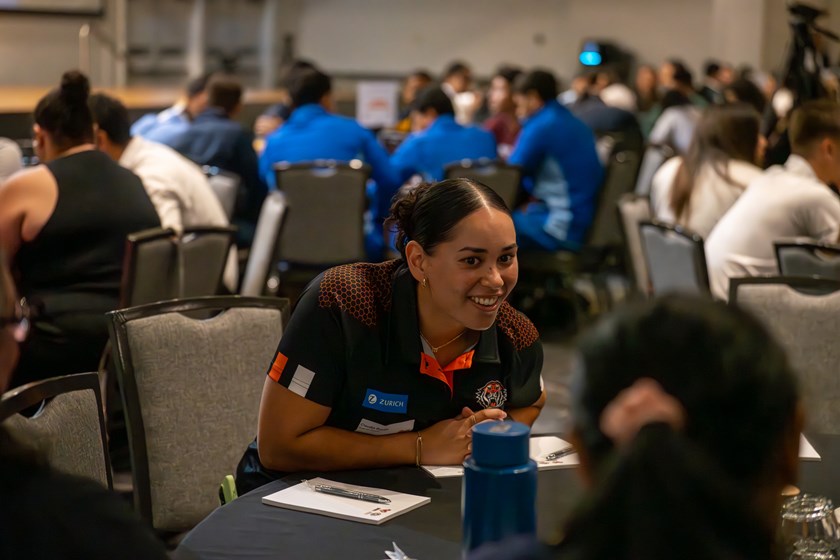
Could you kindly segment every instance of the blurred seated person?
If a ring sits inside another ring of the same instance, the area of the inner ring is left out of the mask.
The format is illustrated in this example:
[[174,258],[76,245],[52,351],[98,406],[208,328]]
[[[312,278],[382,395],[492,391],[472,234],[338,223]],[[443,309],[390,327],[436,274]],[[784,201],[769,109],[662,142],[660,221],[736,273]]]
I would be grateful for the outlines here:
[[439,86],[430,86],[419,92],[415,100],[412,115],[416,131],[402,143],[391,157],[390,161],[399,181],[403,183],[414,175],[420,175],[424,181],[441,181],[445,174],[444,167],[448,164],[466,159],[496,158],[496,143],[491,133],[474,126],[462,126],[455,121],[454,109],[450,99]]
[[237,486],[244,491],[266,483],[284,473],[306,470],[328,471],[411,465],[460,465],[470,451],[470,431],[479,421],[509,418],[531,425],[536,420],[545,401],[541,380],[543,353],[538,333],[530,321],[505,302],[518,279],[516,234],[505,202],[488,186],[462,178],[418,186],[394,202],[388,224],[395,227],[400,258],[376,264],[360,263],[331,268],[312,282],[298,301],[266,377],[260,407],[257,440],[249,446],[237,470]]
[[698,92],[709,104],[722,104],[726,101],[724,91],[728,85],[732,83],[734,78],[734,73],[732,67],[727,64],[723,64],[718,61],[710,60],[704,66],[704,80],[702,85]]
[[756,560],[781,559],[776,533],[783,489],[797,481],[799,440],[804,417],[796,377],[782,349],[758,320],[736,307],[685,296],[672,296],[627,306],[601,319],[578,343],[579,364],[572,381],[572,442],[580,457],[579,470],[587,491],[572,517],[564,524],[561,542],[550,547],[524,537],[488,544],[469,556],[469,560],[563,560],[608,559],[620,560],[723,559]]
[[504,66],[497,70],[491,81],[487,96],[487,104],[491,115],[482,125],[484,129],[492,133],[496,141],[498,154],[501,159],[505,159],[509,156],[521,130],[521,125],[516,115],[516,106],[513,100],[513,85],[516,79],[522,72],[518,67]]
[[652,178],[651,204],[655,219],[681,226],[705,238],[752,181],[762,174],[761,165],[766,141],[760,133],[760,116],[750,105],[739,104],[708,107],[701,119],[691,145],[686,156],[677,156],[664,163]]
[[708,106],[709,103],[695,90],[693,83],[693,75],[691,71],[683,61],[676,59],[669,59],[662,64],[659,70],[658,77],[660,88],[664,91],[675,90],[684,94],[692,104],[696,105],[701,108]]
[[[633,112],[625,108],[632,99],[619,95],[615,95],[608,104],[602,97],[604,93],[603,85],[611,79],[617,79],[616,75],[612,72],[612,78],[604,79],[597,78],[603,73],[591,75],[589,88],[581,92],[576,101],[568,107],[571,112],[591,129],[597,135],[613,132],[619,132],[626,135],[633,143],[639,146],[643,143],[640,126]],[[611,104],[617,102],[618,106]]]
[[[279,91],[282,101],[268,107],[256,120],[254,124],[254,133],[259,142],[274,132],[289,118],[292,109],[291,105],[292,103],[288,90],[290,77],[297,71],[304,69],[316,69],[315,64],[307,60],[301,59],[297,59],[284,69],[279,86]],[[261,142],[260,151],[261,152],[265,142]]]
[[521,250],[579,250],[594,217],[597,195],[604,178],[604,171],[596,151],[594,134],[586,125],[557,101],[557,83],[553,74],[543,70],[534,70],[519,77],[514,85],[514,97],[523,126],[519,139],[508,162],[523,167],[523,186],[533,199],[514,212],[513,217],[517,232],[517,241]]
[[652,129],[654,124],[660,113],[660,105],[661,95],[659,89],[657,70],[649,65],[642,65],[637,69],[634,85],[634,91],[636,95],[637,103],[637,117],[641,126],[643,135],[647,137]]
[[584,70],[573,77],[568,89],[558,94],[558,102],[567,107],[571,106],[580,100],[586,97],[593,85],[595,80],[595,74],[588,70]]
[[414,101],[419,91],[430,85],[433,81],[430,73],[424,70],[414,70],[405,80],[402,87],[400,95],[400,110],[397,123],[395,130],[406,134],[413,131],[411,114]]
[[462,61],[454,61],[446,68],[441,81],[441,88],[452,100],[457,122],[465,125],[474,122],[475,116],[483,101],[482,96],[476,91],[472,89],[473,76],[470,67]]
[[[228,218],[202,169],[169,147],[130,134],[130,122],[127,109],[120,101],[104,94],[98,93],[90,96],[89,105],[94,120],[95,142],[97,147],[121,165],[138,175],[159,216],[162,227],[181,232],[186,228],[206,226],[228,226]],[[238,264],[234,248],[225,270],[224,283],[231,292],[236,292],[238,278]]]
[[[2,530],[0,541],[0,558],[29,558],[109,560],[116,558],[131,560],[162,560],[168,558],[163,544],[137,516],[122,497],[107,490],[93,480],[62,473],[50,467],[39,453],[14,437],[0,423],[0,479],[3,485],[3,498],[0,502],[0,526]],[[7,389],[19,354],[19,345],[25,342],[28,331],[28,310],[18,297],[4,256],[0,250],[0,395]]]
[[0,137],[0,185],[12,175],[23,168],[23,155],[20,146],[14,141],[8,138]]
[[688,96],[678,89],[673,89],[666,92],[662,98],[661,107],[662,111],[649,135],[648,140],[650,144],[669,147],[679,154],[686,154],[703,111],[693,104]]
[[207,107],[207,84],[213,73],[204,73],[188,82],[183,97],[177,101],[175,105],[157,114],[147,114],[140,118],[132,125],[131,132],[132,136],[140,136],[156,142],[167,143],[188,128],[193,119]]
[[601,69],[596,73],[593,93],[599,97],[607,106],[618,108],[631,113],[637,111],[637,104],[635,92],[621,81],[619,74],[614,68],[607,67]]
[[369,229],[367,248],[369,259],[380,259],[383,247],[382,224],[390,206],[391,200],[399,185],[384,148],[377,142],[373,133],[360,125],[354,119],[334,114],[333,109],[332,84],[329,76],[316,69],[304,69],[293,73],[290,78],[289,87],[293,110],[289,120],[277,131],[268,138],[265,149],[260,157],[259,164],[261,178],[272,188],[276,188],[276,180],[273,165],[279,162],[299,163],[325,159],[347,162],[359,158],[371,166],[375,187],[370,195],[372,199],[371,212],[373,223]]
[[729,278],[779,274],[773,242],[780,239],[803,238],[817,242],[836,243],[840,240],[840,200],[830,186],[840,184],[840,105],[830,100],[806,102],[791,114],[789,135],[792,152],[784,166],[773,166],[753,181],[717,224],[706,241],[705,246],[709,277],[713,296],[724,300],[728,298]]
[[232,222],[238,227],[237,245],[250,247],[263,201],[267,193],[267,189],[259,174],[258,159],[253,147],[253,135],[234,119],[242,107],[242,86],[233,76],[217,74],[207,83],[208,107],[195,117],[190,127],[172,140],[169,145],[199,165],[214,166],[237,175],[240,179],[243,195],[237,203]]
[[767,99],[761,89],[755,84],[753,80],[746,78],[738,78],[726,86],[722,92],[727,103],[744,103],[750,105],[762,116],[767,105]]
[[20,281],[20,292],[36,309],[30,339],[22,349],[22,356],[12,379],[13,386],[56,375],[96,371],[108,336],[105,313],[118,308],[123,261],[127,234],[160,226],[160,220],[138,177],[95,148],[92,116],[88,107],[89,81],[82,73],[72,71],[64,74],[59,87],[52,90],[39,101],[34,112],[36,153],[43,164],[20,171],[0,186],[0,244]]

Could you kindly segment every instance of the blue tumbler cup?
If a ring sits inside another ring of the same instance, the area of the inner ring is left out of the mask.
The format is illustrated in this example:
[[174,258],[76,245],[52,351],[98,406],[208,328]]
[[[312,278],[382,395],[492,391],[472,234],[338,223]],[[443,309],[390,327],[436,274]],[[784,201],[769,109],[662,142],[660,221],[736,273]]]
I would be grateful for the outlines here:
[[474,427],[472,438],[472,455],[464,463],[464,476],[462,490],[462,510],[463,552],[465,556],[470,551],[487,542],[498,541],[510,536],[536,533],[536,507],[537,463],[529,458],[529,445],[530,427],[518,422],[485,422]]

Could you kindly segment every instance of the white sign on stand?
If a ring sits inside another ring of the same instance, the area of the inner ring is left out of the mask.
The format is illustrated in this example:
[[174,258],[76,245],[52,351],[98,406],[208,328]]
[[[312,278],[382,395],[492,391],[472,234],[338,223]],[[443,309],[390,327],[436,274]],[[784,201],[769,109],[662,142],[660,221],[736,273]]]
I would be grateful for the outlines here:
[[391,81],[360,81],[357,85],[357,96],[356,109],[357,121],[363,126],[369,128],[386,128],[393,127],[397,121],[398,109],[399,83]]

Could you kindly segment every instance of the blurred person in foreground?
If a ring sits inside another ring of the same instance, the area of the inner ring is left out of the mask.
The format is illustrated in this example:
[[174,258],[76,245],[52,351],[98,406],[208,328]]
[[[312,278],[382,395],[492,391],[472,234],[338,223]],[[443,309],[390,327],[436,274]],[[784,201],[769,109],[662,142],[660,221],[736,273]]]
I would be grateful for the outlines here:
[[526,536],[487,545],[470,556],[468,560],[522,559],[598,560],[602,559],[689,560],[782,560],[774,537],[784,488],[797,481],[802,410],[795,376],[782,349],[757,320],[740,309],[687,296],[672,296],[628,306],[603,318],[578,342],[578,360],[572,382],[573,428],[571,438],[580,456],[580,471],[588,492],[565,526],[561,543],[547,547]]

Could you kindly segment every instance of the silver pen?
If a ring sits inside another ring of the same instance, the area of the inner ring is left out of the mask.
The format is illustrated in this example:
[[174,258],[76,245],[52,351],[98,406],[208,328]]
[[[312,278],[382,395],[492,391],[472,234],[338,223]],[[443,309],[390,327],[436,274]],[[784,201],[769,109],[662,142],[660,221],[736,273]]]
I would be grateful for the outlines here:
[[558,459],[576,453],[575,449],[572,445],[567,447],[550,453],[545,456],[545,460],[549,460],[549,461]]
[[319,484],[309,485],[315,492],[317,492],[353,499],[376,503],[383,504],[390,504],[392,500],[379,495],[349,490],[337,487]]

